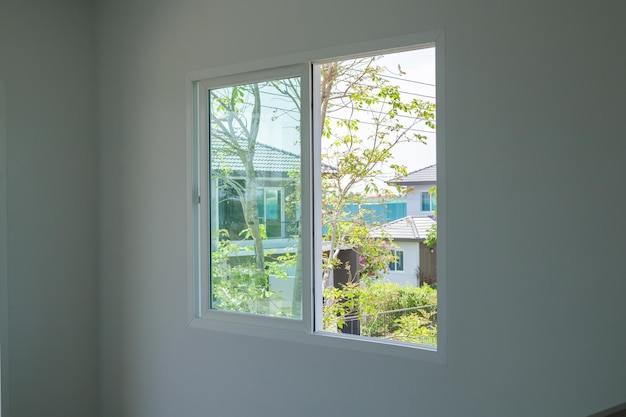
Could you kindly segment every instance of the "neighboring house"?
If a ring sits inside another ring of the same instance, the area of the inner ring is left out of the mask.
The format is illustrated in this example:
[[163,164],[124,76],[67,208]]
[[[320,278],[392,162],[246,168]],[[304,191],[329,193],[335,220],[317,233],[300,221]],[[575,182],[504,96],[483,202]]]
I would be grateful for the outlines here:
[[[298,190],[301,161],[300,155],[257,141],[252,165],[256,174],[258,215],[260,224],[265,226],[267,237],[264,243],[266,248],[278,248],[291,246],[294,242],[290,238],[299,233],[299,221],[300,211],[298,206],[299,200],[294,194]],[[236,188],[244,186],[246,174],[243,162],[233,151],[228,151],[221,141],[214,141],[211,151],[211,175],[213,179],[212,190],[214,197],[211,201],[219,201],[218,205],[212,208],[212,221],[220,229],[228,231],[231,241],[242,240],[241,233],[247,228],[239,195]],[[336,168],[324,164],[321,169],[325,172],[334,172]]]
[[385,279],[402,284],[419,285],[421,280],[432,282],[436,279],[436,247],[430,248],[423,243],[429,231],[436,223],[435,211],[436,207],[436,199],[431,192],[432,187],[436,186],[437,179],[436,170],[436,165],[431,165],[389,182],[389,184],[408,187],[406,195],[406,216],[381,225],[372,229],[371,234],[376,237],[389,237],[398,247],[395,251],[397,260],[389,265],[389,270],[385,275]]
[[[256,173],[258,214],[260,224],[265,226],[267,237],[266,246],[276,248],[289,246],[287,241],[289,237],[297,233],[299,213],[288,210],[289,196],[295,192],[298,181],[297,174],[300,168],[300,156],[295,154],[257,141],[253,161],[254,169]],[[211,201],[219,201],[217,207],[212,207],[212,220],[220,229],[228,231],[231,241],[241,240],[241,233],[247,228],[244,218],[243,210],[237,188],[244,186],[246,174],[244,165],[239,157],[233,153],[222,150],[217,140],[212,148],[211,162],[212,176],[214,180],[212,189],[216,198]]]
[[422,275],[432,276],[436,275],[435,253],[423,243],[429,229],[437,222],[433,216],[407,216],[385,224],[371,230],[371,236],[376,237],[390,237],[398,248],[394,250],[397,260],[389,265],[389,270],[384,276],[386,280],[399,283],[403,285],[419,285],[418,277],[416,271],[420,271]]
[[433,215],[436,208],[436,203],[435,198],[431,195],[430,191],[437,183],[437,165],[432,165],[413,172],[405,176],[388,182],[391,185],[410,187],[407,191],[406,195],[407,203],[407,216],[424,216]]

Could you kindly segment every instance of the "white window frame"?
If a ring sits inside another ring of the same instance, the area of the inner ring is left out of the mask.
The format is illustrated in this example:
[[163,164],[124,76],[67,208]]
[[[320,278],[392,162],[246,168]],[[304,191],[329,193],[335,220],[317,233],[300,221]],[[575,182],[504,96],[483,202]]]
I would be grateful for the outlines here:
[[393,273],[403,273],[404,271],[404,250],[394,250],[396,249],[392,250],[392,255],[394,256],[398,256],[398,252],[402,254],[402,259],[401,263],[402,269],[398,269],[398,265],[400,264],[400,260],[396,261],[395,260],[391,263],[394,265],[393,270],[390,266],[390,272]]
[[[189,323],[191,327],[262,337],[334,348],[355,350],[440,363],[446,363],[447,322],[446,289],[446,226],[445,123],[444,34],[442,29],[284,56],[241,64],[191,72],[187,76],[188,109],[187,113],[188,135],[188,217]],[[319,113],[312,110],[320,107],[311,91],[319,86],[317,77],[312,77],[312,69],[323,63],[386,52],[408,51],[432,46],[436,47],[437,145],[438,192],[440,206],[438,213],[438,332],[436,348],[407,343],[353,335],[326,332],[322,330],[322,317],[314,311],[321,311],[321,288],[315,286],[322,281],[313,275],[321,272],[321,254],[316,254],[316,248],[321,248],[321,235],[313,225],[321,225],[321,147],[319,141],[311,140],[319,136]],[[199,249],[203,238],[196,228],[201,216],[207,216],[206,207],[209,198],[199,198],[198,190],[207,189],[198,173],[208,171],[201,155],[206,155],[202,146],[198,149],[195,144],[206,133],[203,124],[196,113],[206,101],[201,92],[209,88],[216,88],[274,78],[283,71],[292,74],[296,67],[301,73],[302,86],[311,86],[302,90],[303,109],[312,113],[302,115],[304,126],[302,133],[313,131],[313,136],[302,140],[302,234],[303,254],[309,254],[303,265],[302,320],[296,320],[207,309],[208,297],[204,291],[208,285],[208,276],[202,277],[196,265],[206,263]]]
[[[301,102],[310,102],[310,72],[307,65],[300,64],[291,66],[207,78],[194,82],[195,122],[195,137],[192,150],[194,155],[195,167],[192,171],[195,177],[193,189],[195,204],[193,209],[195,242],[194,280],[194,317],[216,324],[218,328],[233,326],[256,326],[260,328],[269,328],[309,332],[312,319],[311,297],[302,297],[302,319],[292,319],[216,310],[209,306],[210,276],[210,267],[209,252],[205,243],[210,241],[208,219],[211,198],[205,190],[209,190],[208,159],[201,156],[208,155],[207,142],[207,105],[206,92],[212,89],[297,76],[301,78]],[[303,178],[311,175],[310,127],[308,123],[311,118],[307,113],[301,117],[301,170]],[[313,242],[302,239],[302,268],[304,281],[312,279],[312,252]],[[310,218],[311,196],[302,195],[302,219]],[[312,232],[312,222],[301,221],[302,236],[310,236]],[[303,282],[303,292],[312,285],[307,282]],[[310,107],[302,106],[302,111],[307,111]]]
[[[428,191],[420,191],[420,199],[419,197],[420,205],[420,211],[424,213],[433,213],[434,209],[433,205],[434,199],[433,194]],[[424,204],[424,197],[425,193],[428,197],[429,206],[429,210],[423,210]]]

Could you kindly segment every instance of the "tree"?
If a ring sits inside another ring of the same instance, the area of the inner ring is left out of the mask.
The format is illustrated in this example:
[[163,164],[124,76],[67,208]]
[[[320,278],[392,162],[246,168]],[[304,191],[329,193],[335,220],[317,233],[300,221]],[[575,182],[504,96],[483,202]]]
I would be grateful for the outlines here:
[[238,157],[243,167],[244,181],[237,181],[227,174],[232,171],[232,167],[224,166],[214,171],[222,182],[231,187],[236,193],[241,201],[247,232],[252,238],[254,243],[255,265],[258,273],[263,273],[265,268],[263,240],[258,213],[256,172],[254,168],[254,162],[261,115],[261,104],[260,87],[258,83],[212,90],[210,98],[212,104],[211,108],[212,136],[216,139],[221,151]]
[[323,144],[322,163],[336,168],[323,174],[322,196],[324,240],[328,242],[329,250],[323,261],[323,288],[333,287],[333,274],[336,269],[345,267],[338,258],[342,247],[351,247],[363,254],[374,252],[376,256],[366,260],[371,276],[375,277],[382,273],[388,263],[383,262],[380,268],[371,268],[372,264],[391,256],[391,245],[380,245],[385,238],[373,239],[369,236],[368,227],[363,218],[365,211],[360,209],[356,214],[346,210],[348,204],[362,204],[364,195],[390,195],[392,190],[381,187],[379,179],[384,170],[390,170],[394,176],[407,175],[406,167],[395,162],[393,151],[399,144],[411,142],[425,143],[427,137],[414,129],[421,122],[434,129],[435,105],[427,101],[406,98],[398,85],[393,85],[387,75],[398,77],[405,75],[400,66],[394,73],[378,64],[379,56],[324,64],[321,69],[321,103]]

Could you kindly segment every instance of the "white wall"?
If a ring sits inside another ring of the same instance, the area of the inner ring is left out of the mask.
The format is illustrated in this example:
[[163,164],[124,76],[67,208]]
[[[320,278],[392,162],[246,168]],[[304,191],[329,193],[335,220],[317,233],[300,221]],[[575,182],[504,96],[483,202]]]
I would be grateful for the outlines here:
[[[577,1],[525,2],[396,0],[238,1],[100,0],[98,14],[100,267],[102,410],[106,417],[239,416],[376,416],[475,417],[581,416],[626,401],[626,317],[624,261],[626,146],[623,119],[626,62],[623,1],[585,2]],[[190,71],[377,38],[442,28],[446,37],[447,162],[448,346],[445,365],[205,331],[187,326],[185,76]],[[14,145],[12,168],[25,178],[13,183],[14,214],[23,209],[23,221],[13,226],[13,256],[24,251],[17,269],[26,281],[13,284],[21,302],[31,298],[35,285],[58,291],[59,263],[49,282],[41,277],[42,261],[26,262],[32,244],[44,254],[54,239],[42,227],[56,233],[65,227],[41,220],[41,194],[19,190],[41,187],[22,159],[56,168],[61,157],[57,150],[72,140],[55,131],[52,162],[38,145],[44,141],[42,128],[27,123],[24,110],[12,134],[22,130],[30,140]],[[592,189],[602,202],[593,216],[575,200],[582,189]],[[39,295],[33,311],[22,311],[23,323],[43,327],[35,318],[48,303]],[[466,210],[484,202],[474,191],[474,183],[488,190],[490,204],[477,212]],[[76,169],[38,178],[47,183],[87,169]],[[50,364],[37,356],[32,367],[41,366],[54,379]],[[67,278],[72,292],[80,291],[75,273]],[[56,200],[53,215],[62,205],[82,216],[84,212]],[[27,353],[17,353],[17,366],[26,366]],[[27,75],[20,75],[21,85],[29,91]],[[56,86],[38,85],[48,92],[58,91]],[[40,339],[36,331],[28,330],[26,337]]]
[[[8,353],[9,363],[3,362],[2,400],[4,405],[2,417],[50,417],[97,416],[97,367],[96,244],[95,94],[93,6],[88,0],[1,0],[0,5],[0,79],[4,80],[6,89],[6,120],[8,180],[8,265],[8,291],[0,296],[0,301],[8,293],[8,348],[2,347],[3,358]],[[2,308],[2,325],[7,318]]]
[[432,215],[432,212],[426,212],[421,210],[421,192],[429,192],[433,185],[417,185],[412,187],[412,191],[407,194],[407,215],[409,216]]
[[416,271],[419,266],[419,242],[415,241],[410,242],[404,241],[394,241],[394,244],[398,246],[398,250],[403,251],[403,257],[404,267],[402,271],[388,271],[384,276],[387,281],[396,282],[402,285],[416,286],[418,282],[416,275]]
[[[6,139],[6,116],[5,85],[3,80],[0,80],[0,416],[2,416],[2,409],[8,409],[8,400],[2,401],[2,381],[5,380],[5,387],[8,387],[8,294],[7,290],[8,286],[7,273],[7,181],[6,152],[7,148]],[[2,369],[2,363],[6,364]]]

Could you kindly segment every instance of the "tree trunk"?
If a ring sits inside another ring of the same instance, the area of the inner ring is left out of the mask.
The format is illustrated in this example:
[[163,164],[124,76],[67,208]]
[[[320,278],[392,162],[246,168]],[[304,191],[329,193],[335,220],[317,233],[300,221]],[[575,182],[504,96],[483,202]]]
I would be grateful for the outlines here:
[[245,183],[245,190],[244,197],[242,201],[244,216],[245,221],[249,232],[252,237],[254,243],[255,263],[256,268],[259,273],[264,273],[265,268],[264,257],[263,238],[261,234],[258,210],[256,176],[253,169],[246,169],[247,173]]

